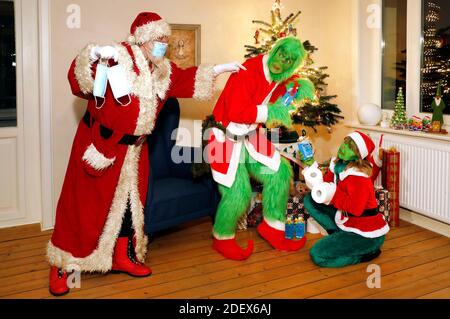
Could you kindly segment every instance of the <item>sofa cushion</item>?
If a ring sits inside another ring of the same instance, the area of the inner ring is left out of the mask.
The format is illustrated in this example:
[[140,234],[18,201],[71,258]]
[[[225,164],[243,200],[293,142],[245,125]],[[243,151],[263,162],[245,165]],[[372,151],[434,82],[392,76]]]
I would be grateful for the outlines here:
[[195,182],[191,180],[176,178],[164,178],[155,181],[154,186],[153,200],[151,204],[151,212],[150,216],[147,216],[146,222],[151,223],[157,223],[161,221],[170,219],[200,211],[207,210],[211,210],[212,204],[212,194],[211,189],[201,182]]

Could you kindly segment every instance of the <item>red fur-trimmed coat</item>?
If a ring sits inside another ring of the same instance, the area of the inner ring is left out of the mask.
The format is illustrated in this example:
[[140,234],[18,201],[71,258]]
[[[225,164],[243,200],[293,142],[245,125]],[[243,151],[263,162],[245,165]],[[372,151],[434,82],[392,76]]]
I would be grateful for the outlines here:
[[[144,217],[143,210],[146,198],[149,172],[149,162],[146,142],[139,146],[122,145],[117,143],[124,134],[138,136],[151,134],[158,114],[168,97],[210,99],[213,93],[214,75],[212,66],[202,66],[182,70],[168,60],[163,61],[168,71],[164,76],[157,68],[152,72],[140,49],[136,46],[124,43],[115,45],[119,53],[118,63],[125,68],[127,78],[132,85],[131,104],[122,106],[115,99],[108,84],[103,108],[98,109],[92,94],[97,63],[91,63],[89,57],[92,45],[87,46],[76,58],[71,65],[68,75],[70,85],[73,94],[87,100],[87,109],[95,120],[90,129],[84,121],[80,121],[74,140],[65,178],[57,207],[55,229],[47,250],[47,254],[50,264],[66,270],[73,269],[90,272],[96,271],[105,272],[111,269],[114,246],[119,234],[128,199],[131,206],[133,228],[135,232],[136,255],[140,262],[144,260],[147,248],[147,238],[143,230]],[[113,135],[107,139],[102,138],[99,131],[99,124],[114,131]],[[109,61],[111,66],[116,63]]]
[[379,213],[373,216],[362,216],[366,210],[376,209],[378,205],[376,200],[373,182],[378,174],[378,169],[373,169],[373,175],[369,176],[355,168],[347,168],[337,176],[334,172],[334,165],[335,157],[331,161],[330,168],[324,176],[324,182],[337,184],[335,192],[330,203],[333,206],[338,210],[335,217],[335,221],[337,225],[341,230],[355,233],[368,238],[375,238],[383,236],[389,232],[389,226],[385,220],[383,214]]
[[268,104],[274,102],[286,93],[286,84],[289,80],[284,83],[277,83],[271,80],[267,62],[269,55],[261,55],[248,60],[243,64],[247,70],[242,70],[232,75],[229,79],[216,105],[213,113],[216,121],[221,122],[229,134],[240,137],[238,141],[232,139],[222,131],[216,128],[213,129],[208,144],[208,159],[211,166],[213,176],[216,182],[230,188],[234,183],[238,167],[241,151],[245,147],[253,159],[274,171],[278,171],[281,160],[280,154],[260,129],[260,125],[267,121],[268,113]]

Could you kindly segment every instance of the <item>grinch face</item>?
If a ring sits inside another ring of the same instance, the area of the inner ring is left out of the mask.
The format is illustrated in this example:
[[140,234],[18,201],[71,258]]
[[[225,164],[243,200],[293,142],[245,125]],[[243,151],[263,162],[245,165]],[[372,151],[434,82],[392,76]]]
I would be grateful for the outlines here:
[[275,53],[272,58],[269,62],[269,69],[271,73],[276,74],[281,74],[291,69],[295,61],[295,57],[282,46]]
[[277,42],[269,53],[269,56],[267,64],[270,74],[271,79],[276,82],[280,83],[290,78],[300,66],[307,54],[301,41],[292,37],[288,37],[282,39]]
[[344,161],[345,162],[355,161],[359,159],[357,155],[353,152],[348,144],[344,142],[340,147],[338,153],[338,158]]

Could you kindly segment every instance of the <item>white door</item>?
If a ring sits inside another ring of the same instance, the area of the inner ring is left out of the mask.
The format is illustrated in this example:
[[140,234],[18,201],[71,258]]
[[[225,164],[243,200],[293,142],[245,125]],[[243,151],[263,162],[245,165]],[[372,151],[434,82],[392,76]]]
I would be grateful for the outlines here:
[[0,165],[0,228],[40,222],[42,213],[41,200],[40,165],[39,120],[39,78],[38,31],[36,27],[38,14],[37,0],[0,0]]

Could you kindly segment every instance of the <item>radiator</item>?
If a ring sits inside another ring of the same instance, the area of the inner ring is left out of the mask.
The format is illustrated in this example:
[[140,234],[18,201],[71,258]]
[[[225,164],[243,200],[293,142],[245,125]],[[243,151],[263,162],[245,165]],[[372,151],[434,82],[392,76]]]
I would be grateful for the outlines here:
[[[423,138],[391,134],[384,134],[383,141],[383,148],[388,149],[395,146],[400,152],[401,161],[400,168],[400,206],[431,218],[450,224],[450,142]],[[369,132],[377,146],[381,133]],[[381,185],[381,176],[377,181],[377,185]]]

